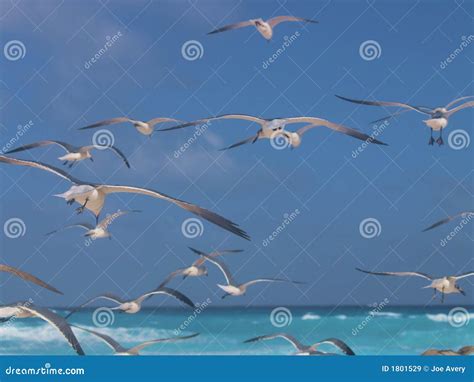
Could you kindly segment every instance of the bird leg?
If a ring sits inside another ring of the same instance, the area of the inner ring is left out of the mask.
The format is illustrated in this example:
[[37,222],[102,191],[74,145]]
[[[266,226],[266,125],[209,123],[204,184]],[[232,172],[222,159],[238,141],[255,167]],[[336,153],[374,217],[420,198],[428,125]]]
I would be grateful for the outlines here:
[[225,294],[220,298],[223,299],[230,295],[231,294],[227,293]]
[[86,198],[84,204],[76,209],[77,214],[79,214],[83,213],[84,210],[89,200],[90,199]]
[[68,168],[72,168],[75,162],[74,161],[70,161],[72,162],[68,165]]
[[433,145],[435,141],[433,137],[433,130],[434,129],[430,128],[431,133],[429,143],[427,144],[432,145]]
[[440,133],[438,139],[437,138],[436,143],[438,143],[439,146],[443,145],[444,143],[442,136],[442,129],[440,129]]
[[90,161],[94,162],[94,160],[91,156],[90,159],[89,157]]
[[441,303],[444,303],[444,288],[443,286],[441,293]]
[[75,201],[75,199],[71,199],[66,201],[67,205],[72,205]]
[[63,162],[63,165],[67,165],[68,163],[67,159],[66,161]]

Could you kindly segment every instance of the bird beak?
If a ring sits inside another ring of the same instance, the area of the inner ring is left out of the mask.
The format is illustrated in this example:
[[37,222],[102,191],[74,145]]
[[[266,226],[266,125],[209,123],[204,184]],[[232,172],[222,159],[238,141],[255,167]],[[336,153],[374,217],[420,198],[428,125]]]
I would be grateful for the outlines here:
[[66,193],[61,193],[63,194],[54,194],[53,196],[55,197],[62,198],[66,199]]

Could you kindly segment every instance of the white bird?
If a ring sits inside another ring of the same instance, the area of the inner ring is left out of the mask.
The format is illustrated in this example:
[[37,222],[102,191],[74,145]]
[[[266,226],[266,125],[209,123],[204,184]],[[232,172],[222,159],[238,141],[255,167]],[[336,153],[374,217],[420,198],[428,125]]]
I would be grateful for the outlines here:
[[390,276],[414,276],[423,278],[432,282],[423,288],[433,288],[436,296],[436,291],[441,292],[441,302],[444,302],[444,294],[460,293],[465,296],[465,292],[457,285],[457,281],[463,278],[474,276],[474,272],[470,271],[459,275],[453,276],[446,276],[438,278],[433,277],[427,274],[419,272],[376,272],[368,271],[357,268],[355,269],[364,273],[375,275]]
[[[397,115],[410,111],[415,111],[421,114],[428,115],[429,119],[422,121],[430,128],[431,134],[428,144],[432,146],[435,142],[441,145],[444,143],[442,136],[442,130],[447,127],[449,118],[455,113],[463,109],[474,107],[474,101],[469,101],[450,109],[449,108],[461,101],[474,97],[474,96],[467,96],[461,97],[452,101],[443,107],[430,108],[423,106],[416,106],[399,102],[395,102],[373,101],[352,99],[336,95],[336,97],[349,102],[366,105],[377,106],[391,106],[403,108],[403,110],[372,122],[375,123],[387,120]],[[439,137],[435,140],[433,137],[433,131],[439,131]]]
[[119,211],[109,215],[98,223],[95,227],[89,223],[79,223],[67,225],[57,230],[48,233],[45,235],[50,235],[66,229],[73,228],[77,227],[86,230],[84,236],[89,237],[93,240],[103,238],[107,238],[111,239],[113,237],[108,230],[108,227],[119,217],[123,215],[127,214],[131,212],[141,212],[137,210],[127,210],[123,211],[119,210]]
[[[254,143],[260,139],[269,139],[273,140],[283,136],[288,140],[288,145],[295,148],[301,145],[301,138],[304,133],[313,128],[319,126],[323,126],[335,131],[345,134],[357,139],[371,143],[387,145],[373,137],[355,130],[320,118],[310,117],[293,117],[285,118],[265,119],[248,115],[240,114],[227,114],[189,122],[168,128],[157,130],[160,131],[168,131],[206,123],[216,120],[225,119],[231,119],[244,120],[256,123],[260,125],[260,129],[258,130],[257,134],[242,141],[236,143],[223,149],[230,149],[248,143]],[[285,130],[286,125],[291,124],[298,124],[305,123],[311,124],[301,128],[295,132]]]
[[[203,265],[207,259],[201,256],[188,267],[178,269],[168,275],[164,281],[158,286],[158,288],[162,287],[166,285],[174,278],[178,276],[182,275],[184,279],[188,277],[197,277],[205,275],[206,277],[208,274],[208,269]],[[207,255],[214,258],[224,254],[231,253],[235,253],[242,252],[242,250],[218,250]],[[193,248],[189,247],[189,249],[196,253],[200,255],[205,253]]]
[[92,330],[81,327],[74,325],[70,325],[73,327],[92,334],[98,337],[110,347],[115,353],[115,355],[130,355],[135,356],[140,355],[139,352],[145,348],[152,345],[159,343],[172,342],[193,338],[199,335],[199,333],[195,333],[191,335],[157,339],[146,341],[139,344],[130,348],[125,348],[116,341],[111,337],[105,334]]
[[474,216],[474,211],[464,211],[452,216],[449,216],[435,223],[423,230],[423,232],[430,230],[439,226],[447,223],[455,219],[459,218],[471,220]]
[[217,266],[221,271],[226,279],[227,285],[216,284],[216,285],[226,293],[222,296],[222,300],[223,299],[228,296],[236,296],[245,295],[248,287],[255,284],[265,282],[265,283],[282,282],[290,283],[295,284],[304,284],[301,282],[293,281],[284,279],[270,278],[262,278],[249,281],[245,283],[239,284],[234,281],[232,276],[230,272],[224,263],[216,258],[217,257],[212,257],[201,252],[200,251],[199,255],[205,258],[210,262]]
[[62,295],[63,293],[57,289],[38,278],[26,272],[22,271],[18,269],[4,264],[0,264],[0,272],[3,272],[10,273],[24,280],[31,282],[35,284],[51,291]]
[[133,300],[125,300],[108,293],[97,296],[87,301],[78,307],[72,310],[65,318],[68,318],[77,311],[95,301],[101,299],[111,301],[118,305],[114,307],[110,310],[116,310],[130,314],[134,314],[140,311],[143,303],[148,297],[160,294],[170,296],[187,305],[194,308],[195,304],[187,297],[183,294],[171,288],[161,287],[146,293]]
[[172,118],[160,117],[162,118],[155,118],[148,121],[143,121],[131,119],[127,117],[119,117],[101,121],[84,127],[79,128],[79,130],[91,129],[100,127],[105,126],[127,122],[132,124],[136,129],[140,133],[146,136],[150,136],[154,133],[156,125],[162,123],[173,122],[178,123],[183,121]]
[[38,307],[34,306],[28,302],[21,302],[23,303],[12,304],[0,306],[0,319],[4,322],[14,318],[19,319],[35,317],[39,318],[47,322],[60,331],[60,332],[66,339],[70,345],[80,356],[85,354],[80,344],[66,320],[62,317],[45,308]]
[[254,26],[257,30],[267,41],[271,40],[275,26],[283,22],[299,22],[314,23],[318,23],[318,21],[314,20],[291,16],[279,16],[271,18],[265,21],[261,18],[255,19],[250,19],[250,20],[232,24],[219,28],[208,33],[209,34],[213,34],[222,32],[241,28],[249,26]]
[[67,204],[73,204],[75,201],[81,205],[76,211],[82,213],[86,209],[92,212],[96,218],[96,223],[105,202],[106,196],[112,193],[128,193],[141,194],[168,201],[213,223],[228,231],[233,233],[247,240],[251,240],[248,234],[231,221],[211,211],[202,208],[196,205],[172,197],[154,190],[150,189],[131,186],[123,186],[99,184],[89,183],[81,181],[56,167],[47,165],[40,162],[17,159],[0,155],[0,162],[37,168],[50,172],[60,177],[73,183],[69,190],[61,194],[54,195],[66,200]]
[[64,142],[53,140],[45,140],[22,146],[4,153],[9,154],[19,152],[39,147],[51,145],[58,145],[66,151],[66,154],[58,158],[59,160],[64,161],[63,165],[69,164],[69,169],[77,162],[87,159],[93,160],[91,151],[94,149],[104,150],[105,149],[109,149],[122,159],[127,167],[130,168],[130,164],[124,154],[116,147],[112,145],[104,146],[91,145],[87,146],[74,146]]
[[310,346],[301,344],[296,338],[288,334],[284,333],[275,333],[277,334],[266,335],[260,336],[246,340],[244,343],[249,343],[267,340],[271,340],[277,338],[282,338],[289,342],[297,350],[296,355],[337,355],[333,353],[328,353],[317,350],[317,346],[324,344],[330,344],[335,346],[341,350],[345,354],[351,356],[355,354],[351,348],[344,342],[336,338],[329,338],[318,342]]

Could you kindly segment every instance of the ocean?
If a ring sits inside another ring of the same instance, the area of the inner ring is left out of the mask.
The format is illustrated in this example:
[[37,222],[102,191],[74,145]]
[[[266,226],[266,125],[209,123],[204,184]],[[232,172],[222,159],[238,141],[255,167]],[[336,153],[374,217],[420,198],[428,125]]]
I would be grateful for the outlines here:
[[[293,354],[294,350],[291,345],[282,339],[249,344],[242,343],[247,339],[261,335],[282,332],[290,333],[304,344],[311,344],[329,337],[336,337],[345,341],[357,355],[417,355],[429,348],[456,349],[466,345],[474,345],[474,331],[469,323],[474,317],[474,308],[467,309],[447,306],[428,307],[392,307],[385,309],[346,307],[210,308],[198,312],[182,309],[144,309],[136,314],[113,313],[109,310],[85,310],[77,313],[69,319],[71,323],[108,334],[125,347],[130,347],[144,341],[157,338],[200,333],[198,337],[180,342],[156,344],[143,350],[142,355],[160,354],[175,355],[277,355]],[[0,325],[0,354],[19,355],[70,355],[75,354],[57,330],[40,319],[31,318],[14,320]],[[79,330],[74,330],[87,355],[112,355],[112,350],[94,336]],[[330,345],[322,345],[320,350],[335,351]],[[65,315],[68,311],[54,310],[58,314]]]

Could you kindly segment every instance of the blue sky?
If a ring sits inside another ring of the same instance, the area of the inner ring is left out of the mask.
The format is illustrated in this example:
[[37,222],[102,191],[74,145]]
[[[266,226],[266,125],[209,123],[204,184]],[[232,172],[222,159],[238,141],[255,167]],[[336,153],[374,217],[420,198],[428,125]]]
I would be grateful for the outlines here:
[[[356,158],[351,157],[360,142],[322,128],[307,134],[298,150],[275,150],[267,140],[223,153],[216,150],[255,133],[257,126],[237,121],[215,122],[177,159],[173,153],[193,135],[193,128],[144,137],[127,125],[109,127],[117,146],[128,156],[133,168],[129,170],[109,152],[96,152],[95,161],[81,163],[71,170],[75,177],[89,181],[146,186],[209,208],[240,224],[254,239],[249,243],[205,222],[203,235],[192,240],[183,236],[180,225],[192,215],[164,202],[140,196],[118,195],[108,198],[103,214],[126,208],[144,211],[118,219],[110,228],[114,238],[86,246],[80,231],[71,230],[46,238],[44,234],[65,224],[93,220],[92,215],[75,216],[74,209],[52,195],[66,191],[68,183],[38,170],[2,165],[1,220],[22,219],[27,230],[17,240],[1,235],[1,260],[31,272],[66,292],[63,298],[2,275],[1,301],[9,302],[32,297],[38,305],[67,305],[107,291],[132,297],[155,287],[169,272],[195,260],[187,245],[206,251],[217,247],[245,249],[242,254],[230,255],[225,259],[238,281],[276,276],[309,282],[302,286],[255,286],[246,297],[224,300],[223,305],[335,304],[364,305],[389,299],[391,304],[426,304],[432,295],[422,279],[382,279],[359,274],[354,267],[386,271],[415,270],[437,275],[472,271],[472,224],[466,227],[444,247],[439,242],[455,227],[456,223],[423,234],[420,230],[446,215],[472,208],[472,145],[456,151],[448,143],[448,134],[458,128],[471,135],[472,110],[464,110],[451,118],[443,147],[428,146],[429,132],[418,113],[409,113],[389,124],[380,137],[389,147],[368,147]],[[19,145],[43,139],[57,139],[80,145],[91,144],[92,132],[76,129],[102,119],[126,115],[138,119],[170,117],[188,120],[224,113],[246,113],[269,118],[301,115],[320,117],[371,133],[370,121],[387,114],[381,109],[354,105],[334,98],[334,93],[350,97],[411,102],[418,105],[439,106],[472,92],[472,45],[454,53],[471,33],[473,4],[441,1],[344,1],[244,1],[108,1],[86,2],[2,2],[2,46],[13,40],[20,40],[26,49],[24,57],[13,61],[1,56],[1,146],[17,136],[17,126],[33,121],[32,127],[15,143]],[[287,14],[316,19],[321,23],[308,25],[289,23],[279,25],[269,43],[250,28],[208,36],[208,32],[222,25],[258,17],[266,18]],[[211,267],[208,279],[175,280],[172,285],[198,302],[218,293],[215,283],[223,281],[221,273]],[[61,148],[52,147],[21,153],[17,157],[33,159],[60,166]],[[202,46],[202,57],[191,62],[182,57],[182,44],[196,39]],[[382,230],[370,240],[360,234],[359,225],[365,218],[377,219]],[[380,56],[372,60],[362,59],[359,46],[370,39],[378,43]],[[283,223],[284,216],[298,210],[297,217],[266,247],[262,242]],[[118,32],[122,36],[88,69],[86,63]],[[266,69],[263,64],[296,32],[298,37]],[[472,297],[450,296],[446,300],[454,305],[472,303]],[[471,296],[473,280],[465,279],[461,284]],[[455,57],[446,65],[442,64],[452,53]]]

